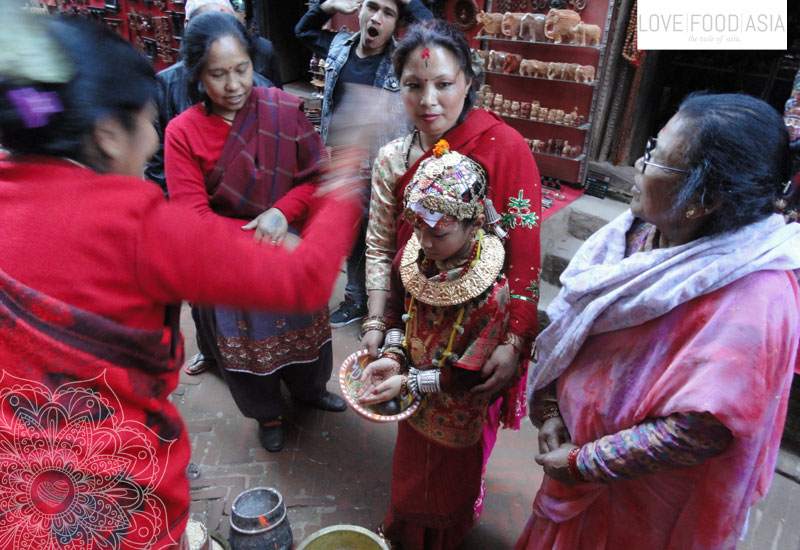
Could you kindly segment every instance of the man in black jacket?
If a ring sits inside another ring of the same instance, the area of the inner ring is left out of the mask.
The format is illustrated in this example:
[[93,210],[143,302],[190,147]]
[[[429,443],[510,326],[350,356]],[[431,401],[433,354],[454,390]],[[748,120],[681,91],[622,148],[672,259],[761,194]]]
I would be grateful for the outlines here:
[[[344,102],[346,84],[358,84],[376,87],[396,94],[401,90],[391,63],[391,57],[395,44],[394,36],[402,22],[432,19],[434,15],[418,0],[325,0],[305,13],[294,29],[296,36],[318,56],[325,59],[325,83],[321,119],[321,136],[330,146],[329,129],[342,122],[341,117],[337,117],[337,110]],[[331,327],[338,327],[361,320],[367,311],[367,293],[365,283],[366,220],[346,263],[347,281],[345,289],[345,298],[331,314]],[[344,30],[336,32],[322,28],[336,13],[349,14],[357,11],[360,30],[354,33]],[[378,147],[407,133],[406,118],[399,100],[396,104],[396,127],[384,128],[379,137]]]

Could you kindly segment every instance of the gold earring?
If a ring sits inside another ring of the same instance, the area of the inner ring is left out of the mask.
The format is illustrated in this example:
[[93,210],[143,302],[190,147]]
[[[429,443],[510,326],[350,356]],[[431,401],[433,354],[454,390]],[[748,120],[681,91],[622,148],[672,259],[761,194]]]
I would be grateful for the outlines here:
[[686,212],[686,217],[689,218],[690,218],[695,215],[695,210],[693,207]]

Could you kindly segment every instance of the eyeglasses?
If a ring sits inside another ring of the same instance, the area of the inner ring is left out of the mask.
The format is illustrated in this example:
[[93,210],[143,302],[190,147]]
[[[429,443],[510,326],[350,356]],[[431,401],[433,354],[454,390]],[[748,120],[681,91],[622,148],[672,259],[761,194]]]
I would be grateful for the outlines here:
[[641,172],[644,174],[647,166],[651,165],[665,170],[687,174],[691,171],[661,165],[650,161],[652,150],[657,146],[657,139],[653,137],[649,138],[645,149]]

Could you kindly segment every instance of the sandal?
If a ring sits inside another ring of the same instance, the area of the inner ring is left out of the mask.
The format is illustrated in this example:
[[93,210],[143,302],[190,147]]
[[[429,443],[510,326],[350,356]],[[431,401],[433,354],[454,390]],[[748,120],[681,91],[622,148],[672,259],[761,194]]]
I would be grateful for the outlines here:
[[214,363],[213,360],[205,358],[203,354],[198,353],[189,360],[183,367],[184,372],[189,375],[195,375],[203,373],[208,369],[209,365]]

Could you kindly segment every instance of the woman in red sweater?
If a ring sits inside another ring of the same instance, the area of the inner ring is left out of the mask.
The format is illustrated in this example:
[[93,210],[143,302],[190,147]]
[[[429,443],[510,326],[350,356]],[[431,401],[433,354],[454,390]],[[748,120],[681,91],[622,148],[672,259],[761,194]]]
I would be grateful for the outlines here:
[[[218,218],[232,227],[259,228],[275,243],[284,239],[290,226],[296,231],[302,230],[310,213],[314,189],[311,181],[326,153],[323,143],[303,113],[301,100],[278,89],[253,87],[252,39],[240,22],[228,14],[213,12],[194,17],[182,38],[182,58],[189,74],[189,93],[196,104],[171,121],[165,133],[165,172],[171,202],[188,206],[205,218]],[[201,305],[193,313],[203,347],[215,358],[242,414],[257,421],[259,441],[271,453],[283,448],[281,381],[285,383],[294,400],[325,410],[344,411],[347,403],[325,389],[332,372],[332,344],[327,306],[309,315],[278,315]]]
[[312,311],[326,304],[343,258],[351,246],[361,209],[351,197],[361,191],[330,182],[295,251],[254,242],[253,232],[231,227],[218,217],[203,217],[182,205],[166,203],[158,187],[141,179],[144,163],[158,145],[154,128],[156,80],[149,63],[115,33],[86,21],[51,19],[36,23],[3,20],[11,28],[30,27],[37,41],[35,58],[23,64],[1,64],[0,83],[0,143],[12,154],[0,160],[0,329],[0,511],[0,548],[53,547],[160,549],[176,547],[189,517],[189,487],[184,473],[191,452],[183,421],[167,397],[176,386],[184,349],[176,321],[180,300],[284,311]]

